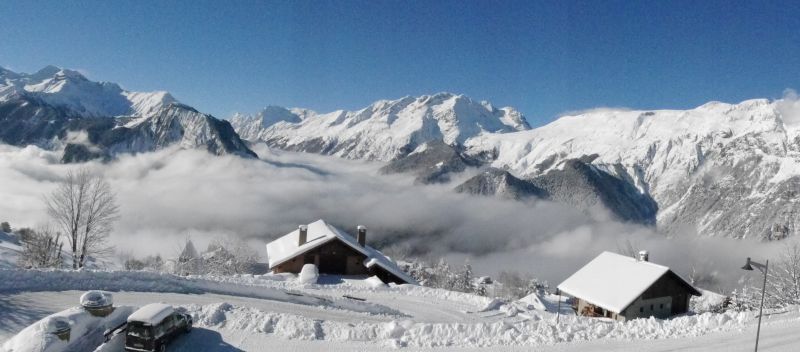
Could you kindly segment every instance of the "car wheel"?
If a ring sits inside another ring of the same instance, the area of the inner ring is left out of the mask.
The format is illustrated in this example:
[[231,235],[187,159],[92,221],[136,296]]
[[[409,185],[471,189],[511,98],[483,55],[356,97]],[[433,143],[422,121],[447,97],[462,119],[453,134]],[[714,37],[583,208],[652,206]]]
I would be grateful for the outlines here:
[[159,352],[166,352],[166,344],[161,344],[159,348]]

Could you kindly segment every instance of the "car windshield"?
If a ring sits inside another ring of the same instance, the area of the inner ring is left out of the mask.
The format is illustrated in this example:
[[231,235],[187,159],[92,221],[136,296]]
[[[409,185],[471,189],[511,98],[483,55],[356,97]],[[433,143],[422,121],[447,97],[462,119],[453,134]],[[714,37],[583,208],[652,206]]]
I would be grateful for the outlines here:
[[147,339],[151,337],[151,326],[146,326],[139,324],[129,324],[127,330],[127,335]]

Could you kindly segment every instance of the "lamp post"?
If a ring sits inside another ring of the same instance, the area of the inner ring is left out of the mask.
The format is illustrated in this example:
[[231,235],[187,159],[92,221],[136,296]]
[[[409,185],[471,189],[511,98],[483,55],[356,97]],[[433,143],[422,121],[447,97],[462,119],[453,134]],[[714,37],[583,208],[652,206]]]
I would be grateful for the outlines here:
[[755,351],[758,352],[758,345],[760,333],[760,328],[763,311],[764,302],[768,269],[768,265],[769,261],[767,259],[764,265],[753,261],[752,262],[750,257],[747,257],[746,264],[742,268],[743,270],[752,271],[754,266],[760,271],[764,272],[764,277],[762,289],[762,294],[759,315],[755,347]]

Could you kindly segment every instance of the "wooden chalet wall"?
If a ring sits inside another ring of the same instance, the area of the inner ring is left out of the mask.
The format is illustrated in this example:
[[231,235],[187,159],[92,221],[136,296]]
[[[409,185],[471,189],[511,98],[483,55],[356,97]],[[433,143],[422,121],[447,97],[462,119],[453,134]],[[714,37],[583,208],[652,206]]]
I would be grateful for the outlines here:
[[689,301],[691,294],[689,289],[675,274],[670,271],[657,280],[654,284],[643,293],[641,298],[646,300],[649,299],[668,296],[672,297],[672,307],[671,314],[674,315],[686,313],[689,308]]

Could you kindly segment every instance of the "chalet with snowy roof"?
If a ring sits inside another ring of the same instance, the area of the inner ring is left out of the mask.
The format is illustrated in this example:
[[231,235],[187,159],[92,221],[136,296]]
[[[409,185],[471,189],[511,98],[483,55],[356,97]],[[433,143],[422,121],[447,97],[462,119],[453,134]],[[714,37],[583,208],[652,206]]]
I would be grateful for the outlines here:
[[649,254],[643,250],[636,258],[605,251],[559,285],[560,292],[573,297],[573,307],[579,315],[623,320],[647,317],[668,318],[688,311],[690,297],[703,295],[694,287],[667,267],[649,262]]
[[277,273],[299,273],[304,264],[315,264],[321,274],[338,275],[355,275],[376,276],[385,282],[417,284],[415,280],[404,272],[390,259],[377,250],[366,244],[366,227],[358,226],[357,238],[321,220],[306,225],[302,225],[296,230],[267,244],[266,246],[270,271]]

